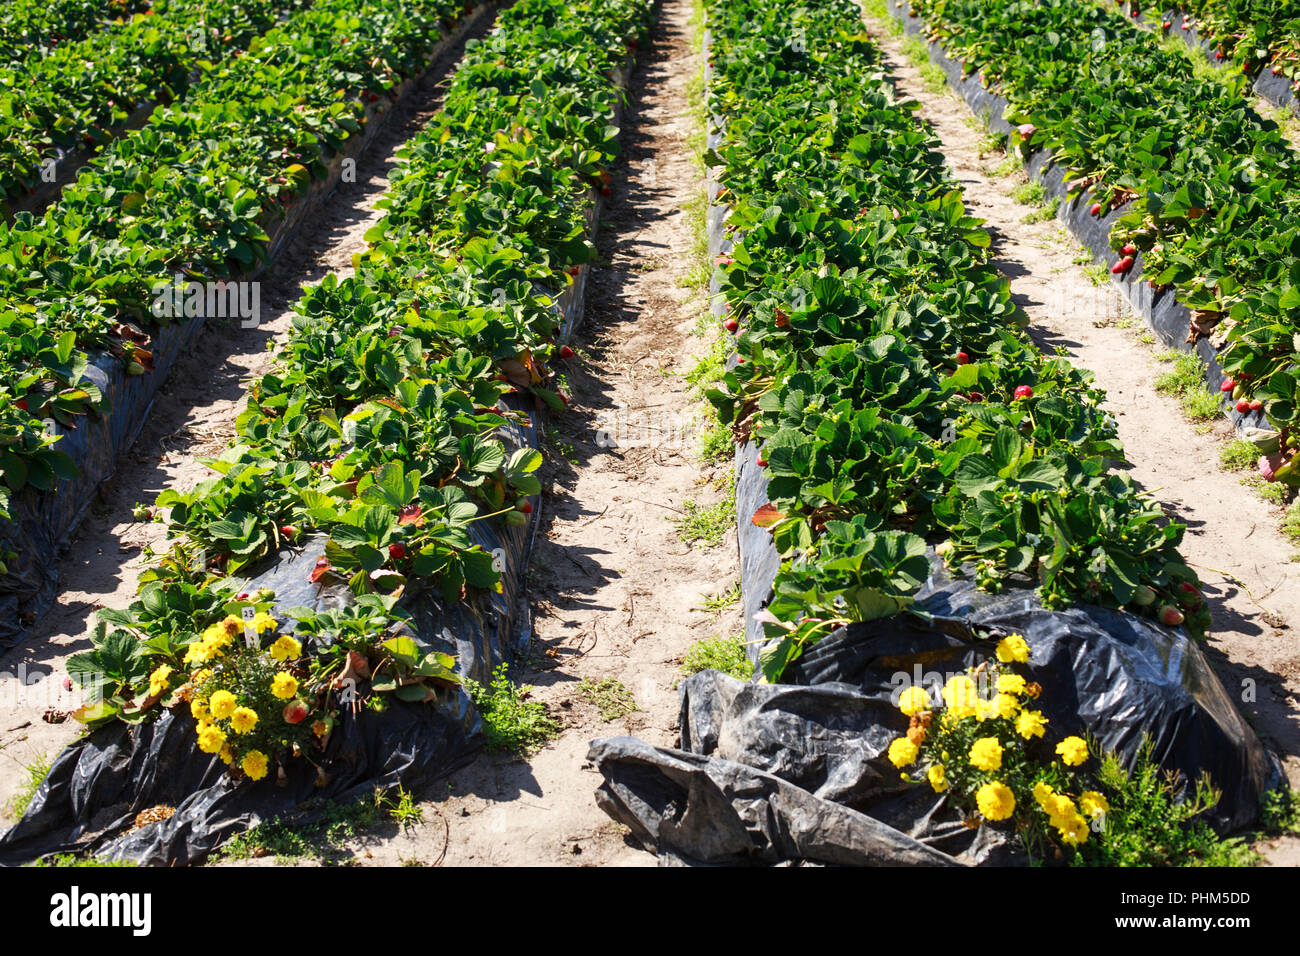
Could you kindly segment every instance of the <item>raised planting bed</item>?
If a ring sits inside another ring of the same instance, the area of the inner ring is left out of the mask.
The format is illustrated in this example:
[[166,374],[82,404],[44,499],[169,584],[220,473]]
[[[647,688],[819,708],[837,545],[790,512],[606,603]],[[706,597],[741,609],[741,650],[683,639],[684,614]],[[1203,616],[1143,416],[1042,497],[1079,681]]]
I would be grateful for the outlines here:
[[722,0],[709,6],[709,106],[713,115],[711,244],[718,256],[719,317],[736,337],[734,363],[708,395],[738,439],[737,509],[747,641],[760,681],[747,684],[710,670],[682,683],[681,748],[656,748],[625,738],[594,741],[589,756],[605,776],[597,802],[661,853],[691,861],[935,864],[1111,861],[1134,833],[1122,810],[1128,794],[1107,767],[1157,767],[1183,774],[1178,797],[1196,800],[1195,780],[1205,773],[1223,795],[1206,815],[1225,830],[1249,824],[1281,773],[1219,683],[1194,638],[1210,623],[1195,573],[1177,553],[1183,529],[1106,462],[1124,457],[1089,375],[1032,347],[1004,280],[987,260],[988,235],[967,212],[932,137],[914,119],[915,104],[898,102],[849,0],[808,8],[791,0]]
[[[238,293],[265,273],[308,217],[316,211],[382,129],[395,103],[407,96],[463,38],[492,16],[496,5],[481,6],[468,15],[441,0],[426,9],[429,20],[375,18],[375,37],[353,44],[359,57],[394,59],[393,72],[364,80],[384,92],[359,89],[343,100],[331,91],[310,112],[298,111],[290,98],[264,118],[273,146],[290,137],[271,154],[258,154],[250,170],[235,155],[225,164],[205,146],[206,136],[222,136],[226,146],[256,139],[245,130],[237,134],[242,100],[231,91],[258,87],[280,73],[303,90],[318,89],[325,71],[297,79],[277,62],[289,51],[310,50],[324,30],[352,30],[348,3],[322,4],[271,34],[251,57],[207,76],[186,103],[160,113],[148,127],[114,144],[40,221],[21,217],[8,232],[38,250],[44,271],[20,274],[11,261],[8,276],[32,315],[52,314],[58,324],[0,337],[0,392],[12,397],[0,410],[0,427],[10,439],[0,465],[7,488],[0,484],[0,647],[12,642],[48,608],[58,590],[58,561],[98,490],[138,434],[172,365],[209,318],[247,322],[224,296],[204,297],[191,312],[156,318],[152,310],[156,285],[221,280]],[[191,244],[159,241],[150,223],[188,224],[214,247],[200,260]],[[230,201],[212,209],[193,203],[194,184],[210,181],[221,169]],[[90,254],[67,249],[62,231],[76,222],[96,239]],[[351,60],[331,52],[330,74],[343,84]],[[425,28],[438,23],[440,9],[455,23],[426,34]],[[95,293],[106,282],[121,291],[115,300]],[[126,174],[144,191],[132,193]]]
[[[310,288],[272,371],[252,384],[235,442],[212,466],[216,477],[187,492],[165,491],[156,506],[167,511],[176,545],[144,577],[138,602],[106,612],[92,652],[69,660],[69,673],[87,688],[90,702],[76,716],[95,729],[59,756],[23,819],[0,840],[0,861],[9,862],[69,849],[159,865],[197,861],[238,831],[270,817],[308,821],[325,800],[345,800],[394,784],[419,791],[468,760],[483,737],[463,681],[485,682],[518,645],[514,620],[541,501],[539,419],[566,406],[560,371],[573,356],[563,340],[580,316],[597,209],[617,149],[618,119],[632,55],[652,20],[649,0],[603,0],[587,4],[522,0],[500,15],[495,32],[468,48],[436,119],[407,145],[356,275]],[[137,813],[161,804],[174,813],[133,830]]]
[[[1106,263],[1132,303],[1166,344],[1185,350],[1194,348],[1206,363],[1207,388],[1221,395],[1230,420],[1261,449],[1261,471],[1267,479],[1295,484],[1296,435],[1300,390],[1296,316],[1300,295],[1288,272],[1291,217],[1285,197],[1300,194],[1300,166],[1273,124],[1259,119],[1233,85],[1195,78],[1183,57],[1162,51],[1154,36],[1129,29],[1121,16],[1076,0],[997,0],[991,8],[945,5],[942,23],[926,14],[929,8],[904,1],[888,5],[907,31],[927,38],[932,57],[973,110],[1021,152],[1031,175],[1061,200],[1060,215],[1099,261]],[[1028,40],[1060,27],[1057,44],[1050,48]],[[1239,178],[1226,171],[1234,164],[1252,165],[1259,173]]]

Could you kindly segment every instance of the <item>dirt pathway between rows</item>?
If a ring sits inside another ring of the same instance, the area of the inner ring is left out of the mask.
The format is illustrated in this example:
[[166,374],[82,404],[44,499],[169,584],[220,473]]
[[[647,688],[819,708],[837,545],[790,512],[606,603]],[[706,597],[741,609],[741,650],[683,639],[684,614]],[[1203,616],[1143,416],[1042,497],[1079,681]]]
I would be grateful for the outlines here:
[[[1113,284],[1094,285],[1079,262],[1082,250],[1060,221],[1024,222],[1032,207],[1017,202],[1010,193],[1027,181],[1022,172],[999,175],[1003,154],[980,155],[985,136],[964,102],[949,90],[930,92],[887,23],[867,17],[867,30],[884,50],[886,66],[901,93],[922,103],[921,118],[932,126],[973,215],[981,217],[992,234],[997,265],[1009,279],[1014,298],[1030,314],[1030,334],[1045,351],[1062,347],[1077,366],[1091,370],[1108,394],[1107,408],[1116,416],[1131,465],[1129,474],[1158,499],[1171,517],[1188,525],[1181,551],[1201,575],[1214,618],[1208,653],[1226,688],[1262,739],[1282,757],[1292,786],[1300,786],[1300,567],[1290,559],[1297,549],[1278,531],[1282,512],[1241,485],[1240,476],[1220,469],[1219,451],[1233,429],[1223,418],[1206,432],[1189,422],[1174,399],[1154,391],[1154,379],[1167,369],[1138,338],[1146,327]],[[1262,848],[1270,863],[1300,865],[1300,839],[1288,838]]]
[[[602,262],[593,270],[584,321],[574,345],[582,359],[570,374],[575,400],[558,424],[546,473],[551,482],[530,576],[535,635],[529,657],[512,674],[566,724],[563,735],[526,760],[484,754],[450,780],[448,795],[424,811],[424,822],[395,833],[364,835],[348,848],[355,862],[463,865],[648,865],[656,862],[595,806],[594,792],[602,778],[584,763],[590,739],[630,733],[659,746],[676,742],[680,664],[692,642],[740,628],[737,608],[715,613],[699,609],[703,598],[727,590],[738,578],[734,529],[712,549],[681,543],[675,522],[688,498],[707,506],[722,497],[698,459],[694,404],[683,376],[708,349],[708,340],[691,334],[706,299],[681,284],[690,267],[693,235],[687,204],[704,190],[702,176],[690,156],[689,82],[701,67],[687,0],[665,2],[655,35],[633,77],[622,141],[624,148],[598,241]],[[641,709],[606,722],[581,689],[580,683],[621,682]],[[613,438],[618,448],[602,447],[601,431]]]
[[[8,806],[30,777],[26,767],[52,757],[82,729],[74,720],[55,725],[41,720],[47,705],[65,711],[76,704],[71,693],[57,693],[67,657],[88,648],[98,606],[125,607],[135,596],[145,545],[165,549],[165,525],[133,522],[134,503],[151,504],[162,488],[186,488],[215,474],[196,461],[197,456],[218,455],[235,433],[235,420],[243,405],[245,381],[268,370],[273,346],[284,338],[304,285],[317,282],[330,273],[351,274],[353,255],[365,250],[364,233],[380,218],[373,204],[386,192],[397,149],[427,123],[440,108],[444,86],[464,47],[461,43],[448,51],[426,76],[424,83],[405,100],[357,164],[355,182],[342,183],[324,208],[301,225],[296,237],[261,284],[259,327],[244,330],[238,321],[208,323],[192,350],[176,363],[137,442],[118,464],[117,474],[101,491],[61,564],[61,591],[56,606],[15,647],[0,655],[0,812],[0,831],[14,822]],[[13,692],[15,678],[32,681],[35,674],[50,677],[20,693]],[[489,17],[469,35],[481,36],[490,29],[494,18]]]

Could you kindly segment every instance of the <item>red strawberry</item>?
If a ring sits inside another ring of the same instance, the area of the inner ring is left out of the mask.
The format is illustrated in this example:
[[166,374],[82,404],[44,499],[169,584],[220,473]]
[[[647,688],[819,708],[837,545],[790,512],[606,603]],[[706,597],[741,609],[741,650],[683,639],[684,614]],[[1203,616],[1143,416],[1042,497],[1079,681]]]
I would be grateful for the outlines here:
[[1228,393],[1232,392],[1236,385],[1235,381],[1231,378],[1227,378],[1221,383],[1220,388],[1221,392]]
[[1251,402],[1244,398],[1238,401],[1235,406],[1238,413],[1245,414],[1251,410]]
[[1256,399],[1249,401],[1248,406],[1251,411],[1257,411],[1261,409],[1264,403],[1260,400]]
[[560,348],[559,353],[560,358],[565,359],[573,357],[575,353],[569,346],[565,345]]
[[284,706],[282,713],[282,717],[287,723],[296,725],[302,723],[311,711],[306,702],[300,699],[294,699]]
[[1130,243],[1126,243],[1121,249],[1121,253],[1126,256],[1131,256],[1135,255],[1137,251],[1137,247]]
[[1097,202],[1091,206],[1089,211],[1091,215],[1097,216],[1102,213],[1102,207],[1101,203]]
[[736,332],[738,328],[739,324],[737,320],[733,318],[729,318],[723,323],[728,332]]
[[1171,605],[1163,605],[1159,612],[1159,619],[1162,624],[1169,627],[1176,627],[1183,623],[1184,619],[1183,613],[1178,609]]
[[1020,385],[1015,390],[1014,395],[1017,400],[1028,399],[1033,397],[1034,393],[1032,388],[1027,385]]
[[20,399],[15,404],[17,408],[23,411],[28,411],[28,403],[26,399]]
[[530,501],[526,500],[519,505],[517,510],[524,514],[531,514],[533,511],[533,507]]
[[296,526],[288,525],[284,525],[279,528],[279,531],[282,536],[286,538],[291,539],[296,536],[297,532]]
[[1136,8],[1131,11],[1131,17],[1135,18],[1139,17],[1140,13]]
[[760,467],[766,467],[769,461],[764,457],[760,456],[757,459],[757,465]]
[[1172,26],[1172,22],[1168,20],[1164,20],[1162,24],[1162,29],[1169,30]]
[[1134,261],[1132,256],[1124,256],[1111,267],[1112,274],[1123,274],[1130,270]]
[[956,355],[956,360],[958,365],[964,365],[970,363],[970,356],[964,351],[959,351]]
[[611,195],[611,189],[609,185],[605,185],[601,187],[601,195],[607,197]]
[[983,402],[984,398],[983,394],[977,391],[973,391],[969,393],[969,401],[976,403]]
[[789,326],[789,319],[787,315],[780,310],[777,310],[775,318],[775,327],[782,328]]
[[571,276],[577,276],[580,271],[580,266],[572,266],[565,270]]
[[406,546],[402,543],[398,542],[389,545],[388,552],[391,559],[395,561],[400,561],[406,558],[407,552]]

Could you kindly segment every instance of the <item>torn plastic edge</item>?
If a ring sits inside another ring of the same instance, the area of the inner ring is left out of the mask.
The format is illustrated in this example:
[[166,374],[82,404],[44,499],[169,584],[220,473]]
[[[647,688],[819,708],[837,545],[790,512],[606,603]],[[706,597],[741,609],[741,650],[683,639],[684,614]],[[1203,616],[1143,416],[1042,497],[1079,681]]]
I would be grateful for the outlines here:
[[[153,402],[177,360],[196,340],[207,317],[201,313],[182,322],[172,322],[155,330],[151,340],[155,369],[146,375],[128,376],[120,360],[105,351],[91,352],[86,377],[102,392],[108,412],[90,414],[72,431],[55,424],[59,450],[72,457],[79,474],[73,479],[59,479],[50,492],[40,492],[29,486],[13,496],[9,510],[14,520],[0,523],[0,551],[13,551],[26,556],[24,576],[14,567],[0,581],[0,649],[11,646],[50,609],[57,597],[60,559],[90,508],[98,489],[116,473],[118,460],[134,445],[150,416]],[[441,65],[448,52],[499,8],[501,0],[492,0],[455,25],[434,48],[423,71],[400,84],[389,98],[367,105],[362,132],[331,158],[327,178],[313,181],[307,193],[284,211],[269,210],[259,224],[271,226],[265,259],[253,269],[224,280],[231,284],[254,281],[265,275],[311,215],[321,209],[339,186],[345,161],[358,159],[372,144],[410,93]],[[25,624],[20,615],[36,615]],[[94,468],[92,458],[104,457]]]

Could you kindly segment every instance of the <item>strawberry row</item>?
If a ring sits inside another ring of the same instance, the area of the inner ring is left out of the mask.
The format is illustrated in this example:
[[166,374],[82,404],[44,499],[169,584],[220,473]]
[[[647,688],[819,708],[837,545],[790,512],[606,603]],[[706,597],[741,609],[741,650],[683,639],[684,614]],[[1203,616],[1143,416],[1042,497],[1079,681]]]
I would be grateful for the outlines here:
[[1152,33],[1132,29],[1124,18],[1084,0],[954,0],[940,4],[922,0],[910,7],[967,76],[975,76],[1010,102],[1003,118],[1016,128],[1015,143],[1027,156],[1042,149],[1066,171],[1070,196],[1081,196],[1095,218],[1115,214],[1110,234],[1114,273],[1129,281],[1144,275],[1152,296],[1175,296],[1191,310],[1188,342],[1204,339],[1223,352],[1218,357],[1237,417],[1262,418],[1277,431],[1264,431],[1260,446],[1276,458],[1267,476],[1300,481],[1282,461],[1300,454],[1300,356],[1300,271],[1293,248],[1300,244],[1300,164],[1274,123],[1262,119],[1247,105],[1245,77],[1200,78],[1183,55],[1165,51]]
[[1035,583],[1047,607],[1083,602],[1118,607],[1202,632],[1209,621],[1193,572],[1176,552],[1184,526],[1166,522],[1160,508],[1106,462],[1123,457],[1114,425],[1089,374],[1036,349],[1021,330],[1025,319],[987,255],[988,235],[967,213],[931,136],[914,121],[915,104],[896,102],[880,70],[879,53],[859,31],[857,6],[846,0],[796,8],[787,0],[710,3],[712,50],[709,102],[725,136],[708,161],[721,169],[718,200],[730,206],[726,228],[734,246],[719,261],[726,327],[735,333],[736,363],[707,395],[740,440],[756,442],[770,501],[752,520],[769,528],[782,560],[765,617],[769,643],[760,657],[766,677],[774,680],[805,646],[844,623],[898,613],[929,574],[928,541],[956,573],[971,573],[982,588],[998,591],[1009,582]]
[[157,8],[166,10],[166,3],[153,4],[145,0],[16,0],[0,8],[0,62],[8,62],[26,57],[31,54],[54,49],[62,42],[79,40],[104,25],[133,13]]
[[[407,78],[420,74],[445,36],[444,24],[461,18],[461,0],[370,0],[359,7],[348,0],[325,0],[254,42],[247,54],[210,69],[182,104],[158,108],[147,127],[116,140],[38,220],[23,212],[0,230],[0,290],[7,306],[0,323],[0,470],[9,491],[46,487],[75,469],[58,451],[45,419],[73,429],[90,413],[105,412],[102,393],[87,375],[90,348],[108,348],[132,376],[147,373],[153,363],[152,338],[144,329],[188,318],[167,306],[175,272],[197,282],[249,275],[269,258],[272,231],[282,236],[293,203],[311,189],[313,180],[339,174],[330,164],[363,130],[363,124]],[[0,486],[0,517],[6,506],[5,488]]]
[[157,15],[141,14],[96,32],[82,40],[31,52],[0,70],[0,130],[0,197],[11,203],[32,195],[58,172],[53,164],[73,150],[94,150],[146,116],[156,101],[169,102],[180,98],[211,61],[244,48],[250,40],[269,29],[282,14],[304,5],[306,0],[194,0],[165,9]]
[[[380,653],[390,625],[405,623],[434,638],[445,620],[472,629],[493,616],[508,617],[514,605],[502,599],[504,551],[521,553],[540,487],[535,412],[565,405],[557,366],[570,356],[561,322],[579,311],[596,202],[614,154],[626,62],[652,20],[651,0],[521,0],[500,16],[497,31],[468,48],[435,121],[405,146],[370,249],[357,258],[355,276],[326,279],[299,300],[294,326],[271,371],[251,384],[234,443],[210,465],[217,474],[188,492],[165,491],[157,498],[176,543],[143,577],[144,592],[128,611],[103,614],[105,621],[129,630],[152,672],[164,666],[177,676],[166,693],[145,692],[142,679],[95,690],[101,704],[80,714],[89,723],[140,719],[141,702],[174,706],[194,662],[189,652],[212,624],[245,607],[264,614],[295,617],[307,656],[338,657],[327,627],[348,629],[351,650]],[[348,606],[327,616],[293,607],[293,591],[332,587]],[[278,577],[286,594],[278,599],[247,580],[255,572]],[[461,662],[480,680],[496,661]],[[327,686],[307,706],[329,709]],[[107,631],[95,639],[98,648],[120,639]],[[443,669],[438,680],[455,685],[459,678]],[[455,634],[464,644],[478,644],[471,633]]]
[[[1195,45],[1204,44],[1210,48],[1212,61],[1219,65],[1232,66],[1250,75],[1265,71],[1288,78],[1293,91],[1300,82],[1300,6],[1292,0],[1181,0],[1151,12],[1162,31],[1168,33],[1175,31]],[[1136,3],[1129,2],[1129,12],[1135,19],[1143,15]]]

